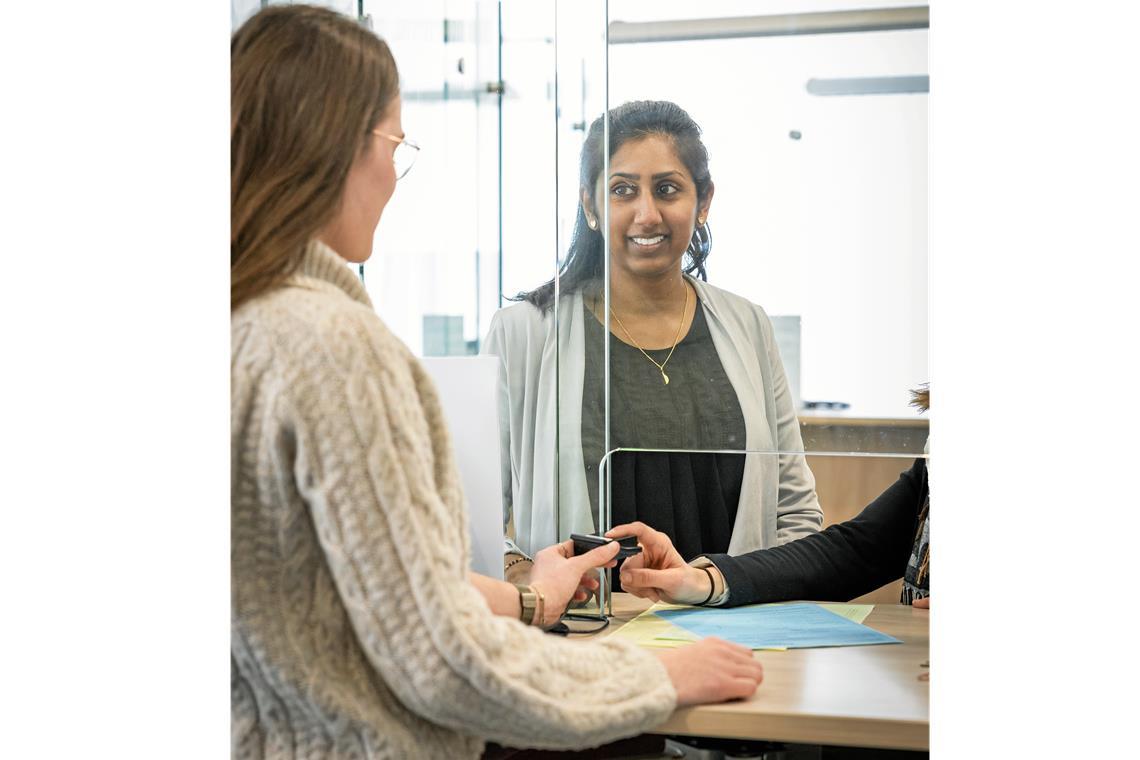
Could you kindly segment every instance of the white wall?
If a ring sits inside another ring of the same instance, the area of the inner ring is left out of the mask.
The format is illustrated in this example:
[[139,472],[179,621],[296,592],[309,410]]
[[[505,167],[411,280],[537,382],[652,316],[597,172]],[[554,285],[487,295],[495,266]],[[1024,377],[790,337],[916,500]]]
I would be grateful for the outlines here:
[[[231,0],[231,18],[232,28],[235,30],[247,19],[259,10],[264,5],[277,5],[296,4],[287,0],[272,0],[266,3],[261,0]],[[358,10],[357,0],[296,0],[306,4],[324,6],[332,9],[351,17],[356,17]]]

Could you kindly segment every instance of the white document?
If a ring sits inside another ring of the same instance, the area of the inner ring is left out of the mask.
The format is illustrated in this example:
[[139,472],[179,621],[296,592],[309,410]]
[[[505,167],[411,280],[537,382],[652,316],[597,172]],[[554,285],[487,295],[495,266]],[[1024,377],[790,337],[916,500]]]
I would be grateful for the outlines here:
[[498,400],[498,376],[500,360],[494,356],[462,356],[458,357],[426,357],[421,360],[436,386],[452,440],[466,502],[472,551],[472,570],[499,579],[503,578],[504,527],[503,522]]

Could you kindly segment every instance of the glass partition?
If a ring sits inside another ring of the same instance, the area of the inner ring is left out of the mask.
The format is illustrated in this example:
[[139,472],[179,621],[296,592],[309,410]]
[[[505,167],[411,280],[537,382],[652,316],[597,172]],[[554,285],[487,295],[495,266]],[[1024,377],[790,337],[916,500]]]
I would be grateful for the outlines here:
[[[531,553],[574,532],[599,532],[630,518],[673,527],[684,552],[742,551],[774,545],[852,515],[854,494],[865,504],[924,451],[928,422],[909,406],[910,390],[927,381],[925,208],[926,10],[893,2],[865,9],[853,3],[771,3],[758,16],[755,4],[656,2],[520,3],[502,2],[503,144],[501,181],[503,224],[502,320],[490,351],[502,355],[507,389],[503,448],[512,468],[506,501],[518,547]],[[696,144],[678,150],[677,120],[695,123]],[[707,176],[695,177],[692,157],[707,151]],[[663,105],[627,107],[626,102],[647,100],[677,104],[680,116]]]
[[560,123],[559,184],[559,299],[571,329],[560,356],[560,452],[559,457],[560,509],[577,515],[566,524],[577,532],[597,533],[603,529],[596,490],[599,456],[608,446],[604,393],[605,342],[594,315],[604,312],[603,280],[599,275],[605,256],[596,212],[582,199],[582,158],[591,145],[602,147],[595,128],[607,110],[607,71],[605,33],[606,2],[579,3],[558,2],[559,69],[557,73]]
[[[508,96],[504,104],[503,201],[503,309],[488,335],[487,350],[502,357],[507,394],[499,400],[509,433],[503,456],[510,458],[510,488],[505,501],[511,520],[507,530],[522,551],[533,553],[574,533],[595,533],[601,526],[596,498],[590,498],[600,456],[605,452],[608,427],[594,398],[605,389],[603,373],[605,342],[600,331],[591,331],[592,314],[604,303],[601,272],[603,247],[582,206],[579,159],[591,125],[605,113],[605,2],[593,0],[586,2],[504,2],[502,56]],[[578,613],[597,614],[596,600]]]
[[[680,556],[689,559],[701,554],[727,553],[734,556],[804,538],[823,528],[852,519],[874,503],[880,516],[885,508],[914,522],[914,532],[928,528],[920,516],[926,504],[922,500],[924,474],[902,481],[901,477],[927,457],[924,453],[916,457],[905,454],[743,452],[738,450],[616,449],[603,458],[600,479],[613,478],[613,497],[604,516],[608,524],[618,525],[647,517],[633,513],[634,505],[642,506],[642,491],[650,491],[663,506],[647,523],[670,536]],[[744,499],[760,485],[790,470],[811,474],[818,499],[828,507],[820,524],[808,498],[783,500],[777,514],[747,509]],[[696,495],[687,491],[680,500],[673,498],[678,487],[687,488],[685,478],[659,478],[661,469],[713,469],[721,476],[735,476],[731,497],[699,511],[687,508]],[[851,602],[871,604],[899,604],[903,581],[898,577],[876,588],[868,586]],[[718,543],[724,546],[716,551],[704,547]],[[621,590],[611,579],[612,590]],[[909,546],[912,535],[903,536]]]
[[928,377],[926,335],[926,8],[894,3],[833,3],[639,2],[611,0],[608,10],[609,157],[604,184],[609,232],[606,310],[613,320],[604,374],[610,452],[595,490],[602,495],[602,528],[636,519],[667,532],[685,559],[706,553],[738,553],[783,544],[853,515],[850,494],[859,493],[864,506],[924,452],[928,422],[907,404]]

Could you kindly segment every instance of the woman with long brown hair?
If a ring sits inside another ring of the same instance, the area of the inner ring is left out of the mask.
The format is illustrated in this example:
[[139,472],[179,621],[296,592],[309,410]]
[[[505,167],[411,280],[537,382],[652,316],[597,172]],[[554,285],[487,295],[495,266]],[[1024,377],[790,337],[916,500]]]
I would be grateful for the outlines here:
[[238,757],[477,757],[486,740],[519,747],[564,748],[595,745],[650,729],[680,705],[750,696],[763,674],[749,650],[717,640],[655,655],[619,642],[575,643],[542,634],[568,604],[597,587],[586,571],[612,564],[616,543],[575,558],[570,541],[538,552],[528,586],[518,587],[470,572],[466,520],[455,462],[435,391],[420,364],[377,316],[362,285],[346,264],[369,259],[376,226],[413,149],[403,133],[396,64],[383,40],[335,12],[303,5],[263,9],[243,26],[232,39],[231,426],[231,671],[233,756]]

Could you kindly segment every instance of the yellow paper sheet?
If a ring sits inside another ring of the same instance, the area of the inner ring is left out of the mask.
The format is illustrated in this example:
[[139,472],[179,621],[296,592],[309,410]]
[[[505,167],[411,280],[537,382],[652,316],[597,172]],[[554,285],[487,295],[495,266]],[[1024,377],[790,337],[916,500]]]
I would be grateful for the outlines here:
[[[644,647],[655,648],[673,648],[682,647],[699,640],[699,636],[656,615],[657,611],[671,609],[682,609],[687,605],[677,605],[658,602],[612,634],[613,636]],[[819,603],[820,607],[860,624],[864,621],[873,609],[873,605],[830,603]],[[771,648],[781,652],[786,648]]]
[[819,606],[861,625],[873,610],[874,605],[864,604],[824,603],[818,603]]
[[670,609],[683,609],[685,605],[666,604],[658,602],[612,634],[613,636],[645,647],[666,648],[680,647],[698,640],[698,636],[657,616],[656,611]]

